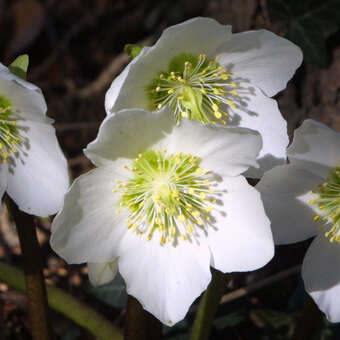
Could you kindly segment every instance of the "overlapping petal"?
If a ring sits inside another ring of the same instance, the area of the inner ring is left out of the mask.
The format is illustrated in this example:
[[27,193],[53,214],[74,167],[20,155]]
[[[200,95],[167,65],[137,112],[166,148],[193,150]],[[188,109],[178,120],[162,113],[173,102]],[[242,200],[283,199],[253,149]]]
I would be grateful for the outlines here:
[[113,116],[108,116],[101,125],[96,139],[88,145],[84,151],[87,157],[97,166],[108,164],[114,160],[121,157],[128,158],[135,158],[139,152],[144,151],[152,146],[160,139],[164,138],[164,133],[171,131],[174,125],[173,117],[167,113],[166,109],[159,113],[151,113],[153,112],[137,109],[121,110],[119,113]]
[[312,120],[305,120],[301,126],[296,130],[295,130],[293,142],[288,150],[288,155],[290,163],[305,169],[319,176],[324,178],[328,176],[331,169],[340,164],[340,134],[334,131],[325,125]]
[[251,166],[257,167],[255,159],[262,147],[261,138],[257,132],[248,129],[236,128],[226,128],[210,126],[204,126],[195,121],[185,120],[178,127],[166,108],[158,112],[152,112],[136,109],[124,110],[112,116],[107,117],[101,126],[97,139],[88,145],[85,154],[97,165],[107,164],[113,160],[120,157],[135,158],[139,153],[151,148],[155,150],[166,150],[170,153],[181,152],[196,155],[202,159],[201,166],[222,175],[236,176],[245,171]]
[[316,235],[318,226],[313,219],[313,215],[317,212],[317,207],[307,202],[315,197],[310,191],[316,188],[318,184],[322,183],[323,179],[310,172],[293,165],[285,165],[283,166],[278,166],[267,172],[264,175],[256,187],[260,191],[266,212],[271,222],[275,244],[284,244],[298,242]]
[[231,117],[229,125],[243,127],[255,130],[259,132],[263,141],[263,146],[257,159],[260,166],[259,168],[250,168],[246,174],[248,177],[261,178],[264,172],[278,165],[286,163],[287,153],[287,148],[289,141],[287,130],[287,124],[280,113],[277,102],[263,94],[263,92],[255,86],[240,79],[239,85],[241,94],[235,100],[236,108],[230,110],[227,106],[225,109]]
[[230,111],[228,107],[224,110],[230,114],[229,125],[245,127],[259,131],[263,139],[263,148],[259,157],[260,169],[253,167],[247,172],[247,176],[258,178],[267,170],[275,166],[286,162],[286,148],[288,144],[288,139],[286,123],[281,115],[276,102],[267,97],[272,96],[283,89],[303,60],[301,51],[297,46],[285,39],[265,30],[247,32],[231,35],[230,26],[224,26],[211,19],[203,18],[196,18],[166,29],[155,45],[145,49],[127,67],[123,72],[112,84],[106,95],[106,108],[107,114],[114,114],[119,110],[135,107],[149,110],[150,106],[147,89],[150,83],[159,72],[169,71],[168,66],[173,57],[186,53],[191,53],[197,55],[206,54],[208,59],[221,58],[220,64],[228,69],[237,88],[236,108]]

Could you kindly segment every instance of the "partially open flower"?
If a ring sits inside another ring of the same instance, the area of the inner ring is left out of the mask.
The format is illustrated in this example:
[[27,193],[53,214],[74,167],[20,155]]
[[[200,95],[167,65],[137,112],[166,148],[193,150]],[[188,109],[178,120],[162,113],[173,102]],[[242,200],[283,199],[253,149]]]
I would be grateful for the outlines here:
[[46,104],[40,89],[34,85],[16,76],[0,63],[0,188],[1,197],[6,190],[9,195],[17,204],[22,211],[39,216],[47,216],[55,213],[61,208],[64,196],[69,184],[66,159],[61,151],[56,137],[54,128],[51,126],[52,120],[46,117]]
[[267,172],[257,186],[262,196],[266,210],[271,220],[275,243],[284,244],[298,242],[317,235],[308,250],[303,263],[302,274],[306,289],[314,299],[321,310],[325,312],[329,320],[335,322],[340,322],[340,135],[324,125],[311,120],[306,120],[300,128],[296,130],[293,142],[288,151],[289,165],[279,166]]
[[285,88],[286,84],[302,61],[302,54],[299,48],[287,40],[265,30],[254,31],[232,34],[230,26],[224,26],[209,18],[196,18],[166,29],[154,46],[144,48],[140,53],[113,82],[106,95],[105,105],[107,113],[111,114],[121,109],[137,107],[145,109],[158,110],[165,106],[169,107],[177,122],[185,118],[193,119],[203,123],[214,123],[245,127],[259,131],[263,139],[263,148],[259,155],[260,169],[251,168],[248,172],[248,176],[259,177],[266,170],[278,164],[285,163],[288,140],[286,124],[279,111],[276,101],[269,98]]
[[256,157],[261,147],[261,139],[258,133],[249,129],[205,126],[186,119],[178,127],[174,118],[167,109],[155,113],[137,109],[121,111],[106,118],[101,126],[97,139],[88,145],[85,154],[99,167],[75,180],[66,197],[64,206],[53,222],[51,244],[54,250],[69,263],[89,262],[90,281],[95,284],[102,284],[113,278],[118,267],[127,284],[127,291],[141,302],[145,309],[152,313],[164,323],[170,325],[182,319],[193,301],[207,286],[211,278],[210,266],[225,272],[253,270],[266,264],[273,255],[273,243],[268,219],[265,214],[259,194],[240,174],[250,166],[256,166]]

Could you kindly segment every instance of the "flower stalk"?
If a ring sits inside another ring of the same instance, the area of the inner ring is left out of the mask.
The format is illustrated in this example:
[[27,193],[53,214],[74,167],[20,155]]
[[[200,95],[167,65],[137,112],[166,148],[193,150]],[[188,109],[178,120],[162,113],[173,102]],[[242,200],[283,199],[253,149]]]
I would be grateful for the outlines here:
[[124,334],[124,340],[160,340],[162,337],[162,325],[159,320],[149,313],[143,309],[142,305],[132,296],[128,295],[127,307],[125,323]]
[[231,274],[224,274],[221,272],[213,269],[212,278],[210,283],[199,304],[199,305],[191,332],[190,340],[207,340],[209,337],[212,322],[216,313],[222,296],[229,281],[231,280],[232,276]]
[[26,288],[28,299],[28,304],[31,326],[32,336],[33,340],[47,340],[54,339],[48,308],[46,288],[43,273],[43,259],[37,237],[34,220],[33,216],[23,213],[11,202],[13,216],[16,224],[21,248],[25,276]]
[[323,318],[322,314],[314,302],[311,297],[307,296],[307,298],[303,307],[303,311],[302,315],[298,321],[297,321],[295,329],[293,335],[291,339],[294,340],[307,340],[312,338],[315,333],[321,326]]

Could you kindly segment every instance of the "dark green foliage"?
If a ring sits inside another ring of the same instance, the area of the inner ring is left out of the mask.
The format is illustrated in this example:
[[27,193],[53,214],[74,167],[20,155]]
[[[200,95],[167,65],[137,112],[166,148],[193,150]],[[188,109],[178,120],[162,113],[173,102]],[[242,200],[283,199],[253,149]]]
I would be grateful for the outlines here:
[[242,322],[245,321],[246,317],[244,311],[242,310],[238,310],[234,312],[215,318],[213,325],[217,330],[222,330],[229,327],[234,327],[238,325]]
[[282,20],[287,22],[289,26],[287,38],[299,45],[303,51],[305,60],[319,67],[325,67],[329,65],[330,61],[330,52],[326,42],[328,38],[340,29],[340,0],[327,0],[323,1],[317,0],[267,0],[267,4],[271,17],[275,20]]

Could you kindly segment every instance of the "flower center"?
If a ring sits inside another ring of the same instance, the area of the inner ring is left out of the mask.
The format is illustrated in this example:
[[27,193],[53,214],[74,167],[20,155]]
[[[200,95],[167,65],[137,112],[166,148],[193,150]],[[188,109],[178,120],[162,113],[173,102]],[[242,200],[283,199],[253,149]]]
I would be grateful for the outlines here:
[[[317,198],[313,199],[310,203],[315,204],[321,212],[320,215],[315,215],[314,218],[315,221],[319,221],[320,219],[326,223],[331,223],[332,227],[325,234],[326,237],[329,238],[330,242],[334,242],[340,243],[340,165],[331,171],[330,175],[323,184],[319,185],[316,191],[312,192],[318,195]],[[324,225],[318,228],[321,230],[324,228]]]
[[232,99],[239,94],[235,91],[236,83],[231,80],[232,74],[218,64],[218,57],[214,60],[208,60],[206,55],[196,55],[183,53],[173,58],[170,63],[167,72],[161,72],[155,76],[147,88],[147,93],[149,100],[151,109],[156,110],[160,109],[167,104],[174,113],[177,123],[183,118],[194,119],[203,123],[218,123],[226,124],[225,118],[229,115],[221,109],[221,103],[227,104],[231,108],[235,108],[236,106]]
[[[146,235],[147,240],[151,239],[155,230],[161,234],[160,240],[162,244],[173,241],[180,237],[183,241],[198,236],[197,231],[211,225],[212,219],[210,214],[213,209],[212,204],[217,203],[214,197],[215,191],[211,189],[211,171],[205,172],[199,167],[200,159],[189,154],[169,154],[165,151],[147,151],[140,154],[134,161],[131,169],[125,166],[132,174],[131,178],[125,182],[117,181],[117,187],[114,192],[121,192],[120,206],[129,209],[130,215],[127,219],[127,227],[139,235]],[[122,213],[119,208],[116,213]]]
[[0,156],[2,163],[6,163],[9,156],[13,153],[19,152],[17,148],[21,145],[21,138],[19,128],[18,130],[16,119],[14,115],[12,106],[11,101],[4,96],[0,94]]

